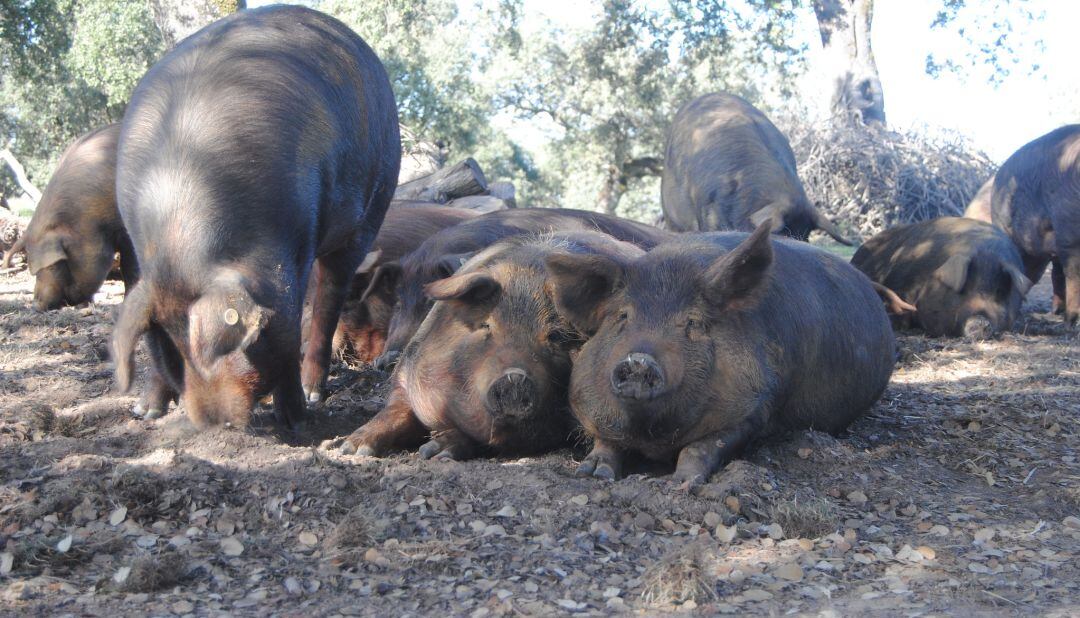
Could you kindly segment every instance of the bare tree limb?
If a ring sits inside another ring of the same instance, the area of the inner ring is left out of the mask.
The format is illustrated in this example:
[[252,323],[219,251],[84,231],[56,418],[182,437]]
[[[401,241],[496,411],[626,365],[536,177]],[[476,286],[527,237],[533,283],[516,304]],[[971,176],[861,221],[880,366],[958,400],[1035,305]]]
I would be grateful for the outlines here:
[[22,165],[8,148],[0,151],[0,157],[12,170],[21,189],[34,201],[35,205],[40,201],[42,194],[40,190],[30,182]]

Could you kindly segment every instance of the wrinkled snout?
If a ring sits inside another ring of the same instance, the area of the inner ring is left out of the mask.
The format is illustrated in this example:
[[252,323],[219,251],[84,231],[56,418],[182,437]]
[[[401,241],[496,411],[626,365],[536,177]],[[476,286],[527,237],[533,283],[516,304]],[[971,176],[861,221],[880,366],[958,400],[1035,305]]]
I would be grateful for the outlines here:
[[986,316],[980,315],[976,315],[969,318],[965,321],[963,329],[964,337],[973,340],[982,340],[992,338],[995,334],[992,323]]
[[393,368],[401,354],[400,350],[387,349],[375,359],[374,364],[375,368],[381,371],[388,371]]
[[612,387],[616,395],[623,398],[639,400],[650,400],[662,394],[666,389],[666,383],[663,371],[654,357],[645,353],[636,352],[630,354],[616,365],[612,373],[611,379]]
[[494,415],[515,418],[520,418],[530,415],[536,406],[537,394],[536,383],[529,376],[525,370],[518,368],[510,368],[490,385],[487,396],[489,408]]

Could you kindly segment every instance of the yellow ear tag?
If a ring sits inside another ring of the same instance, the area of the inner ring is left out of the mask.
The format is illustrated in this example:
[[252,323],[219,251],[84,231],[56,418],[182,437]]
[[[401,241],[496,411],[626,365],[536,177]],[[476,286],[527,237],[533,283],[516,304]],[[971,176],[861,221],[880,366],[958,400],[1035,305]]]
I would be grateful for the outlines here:
[[226,324],[231,325],[236,325],[239,321],[239,315],[237,311],[233,308],[227,308],[223,314],[223,318]]

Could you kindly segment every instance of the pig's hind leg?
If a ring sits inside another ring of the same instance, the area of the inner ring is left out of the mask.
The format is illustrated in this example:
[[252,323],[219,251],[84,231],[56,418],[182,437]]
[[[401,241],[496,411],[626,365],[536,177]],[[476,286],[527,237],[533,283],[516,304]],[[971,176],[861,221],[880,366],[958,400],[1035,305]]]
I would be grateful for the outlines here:
[[333,347],[333,338],[355,268],[360,260],[356,251],[352,247],[319,257],[312,271],[312,280],[308,286],[314,286],[314,292],[307,344],[302,364],[301,378],[303,393],[309,403],[319,403],[323,398]]
[[673,479],[678,482],[695,485],[705,482],[719,467],[735,458],[753,437],[760,432],[763,423],[756,415],[745,419],[733,427],[709,435],[687,445],[680,451]]

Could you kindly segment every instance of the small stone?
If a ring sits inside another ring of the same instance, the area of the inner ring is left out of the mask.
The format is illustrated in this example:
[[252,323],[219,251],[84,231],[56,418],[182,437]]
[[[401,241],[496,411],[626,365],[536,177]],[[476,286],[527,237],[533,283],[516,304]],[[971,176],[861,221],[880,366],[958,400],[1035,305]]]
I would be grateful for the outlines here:
[[73,540],[73,536],[69,534],[57,543],[56,548],[57,552],[61,553],[65,553],[70,550]]
[[740,510],[740,501],[736,496],[730,495],[724,499],[725,506],[732,512],[737,514]]
[[609,587],[604,590],[603,595],[604,598],[609,598],[616,597],[620,596],[622,592],[621,589],[614,587]]
[[710,511],[705,514],[703,520],[706,527],[710,528],[714,528],[722,522],[722,518],[719,514]]
[[916,550],[922,555],[925,560],[934,560],[936,557],[936,551],[928,546],[923,545],[916,548]]
[[729,543],[737,537],[737,530],[736,526],[723,526],[721,525],[716,528],[714,535],[717,540],[722,543]]
[[773,598],[774,595],[770,592],[760,589],[751,589],[742,593],[742,595],[746,600],[753,601],[765,601]]
[[510,505],[506,505],[497,512],[495,514],[496,517],[500,517],[507,518],[515,517],[518,513],[517,509]]
[[14,555],[10,552],[0,553],[0,575],[5,575],[11,572],[13,565]]
[[302,587],[297,578],[289,576],[291,577],[286,578],[283,584],[287,592],[291,595],[296,596],[302,594]]
[[1062,524],[1067,528],[1075,530],[1080,530],[1080,518],[1073,516],[1068,516],[1063,519]]
[[804,574],[804,570],[796,563],[792,562],[782,565],[773,571],[776,576],[789,581],[795,582],[802,581]]
[[655,519],[647,513],[639,512],[633,518],[634,527],[644,530],[652,529],[655,525]]
[[978,530],[974,535],[974,544],[983,544],[991,540],[995,535],[995,529],[988,527]]
[[236,538],[231,536],[221,539],[220,546],[223,553],[228,556],[240,556],[244,551],[244,545]]
[[773,523],[767,526],[766,526],[764,530],[768,537],[774,540],[779,540],[784,538],[784,533],[783,529],[781,525],[777,523]]
[[487,526],[484,530],[483,535],[486,536],[506,536],[506,532],[503,526],[495,524]]
[[309,531],[305,531],[298,534],[298,539],[301,544],[308,546],[314,546],[318,544],[318,537],[313,533]]
[[112,578],[115,583],[119,584],[123,584],[127,579],[131,571],[131,567],[127,566],[119,568],[114,574]]
[[175,613],[181,615],[187,614],[193,612],[195,608],[194,604],[186,600],[181,600],[171,604],[170,609]]
[[588,504],[589,500],[588,496],[584,494],[579,494],[581,495],[576,495],[571,498],[570,497],[570,501],[575,504],[581,506]]
[[868,498],[864,492],[858,490],[854,490],[846,495],[847,500],[853,503],[858,505],[865,504],[868,500]]
[[128,512],[126,506],[121,505],[112,511],[109,517],[109,524],[113,526],[117,526],[125,520]]

